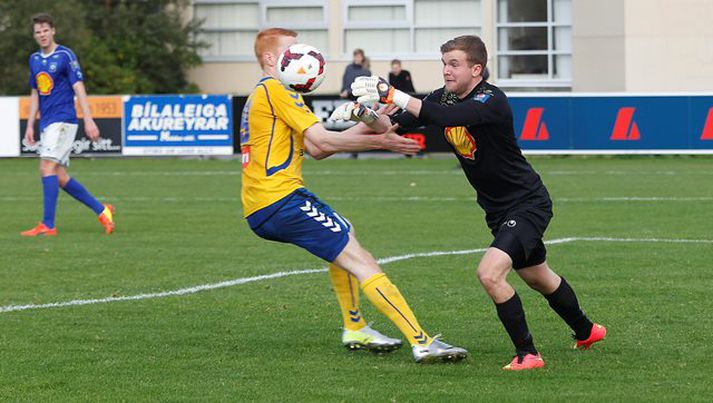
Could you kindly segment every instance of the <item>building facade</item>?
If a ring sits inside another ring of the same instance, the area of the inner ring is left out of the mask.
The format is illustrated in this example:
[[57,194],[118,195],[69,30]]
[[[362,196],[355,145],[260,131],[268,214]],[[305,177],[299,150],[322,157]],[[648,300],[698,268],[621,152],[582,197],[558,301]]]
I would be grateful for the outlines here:
[[713,25],[709,22],[713,11],[713,1],[709,0],[300,0],[193,0],[190,18],[203,19],[202,40],[211,45],[202,51],[204,64],[190,72],[190,79],[198,84],[204,92],[246,94],[251,91],[260,74],[253,52],[254,37],[259,30],[275,26],[293,29],[299,32],[298,41],[316,46],[323,51],[328,61],[328,74],[317,94],[335,94],[339,92],[343,72],[355,48],[362,48],[370,60],[372,74],[387,76],[391,59],[398,58],[411,73],[417,92],[427,92],[442,85],[439,47],[445,41],[459,35],[474,34],[481,36],[488,47],[490,81],[512,91],[639,92],[711,92],[713,88]]

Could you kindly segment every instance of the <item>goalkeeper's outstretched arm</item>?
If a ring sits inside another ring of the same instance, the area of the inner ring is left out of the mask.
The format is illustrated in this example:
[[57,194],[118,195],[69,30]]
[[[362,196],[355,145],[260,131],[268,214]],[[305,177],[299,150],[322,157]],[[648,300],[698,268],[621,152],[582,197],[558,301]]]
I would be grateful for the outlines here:
[[352,85],[352,93],[358,97],[357,101],[365,103],[372,102],[380,102],[386,104],[392,104],[406,111],[423,122],[443,127],[452,126],[465,126],[491,123],[501,121],[507,117],[507,102],[504,97],[494,96],[487,102],[481,102],[474,100],[467,100],[452,106],[441,105],[435,102],[425,101],[412,97],[388,84],[384,79],[377,76],[358,77]]

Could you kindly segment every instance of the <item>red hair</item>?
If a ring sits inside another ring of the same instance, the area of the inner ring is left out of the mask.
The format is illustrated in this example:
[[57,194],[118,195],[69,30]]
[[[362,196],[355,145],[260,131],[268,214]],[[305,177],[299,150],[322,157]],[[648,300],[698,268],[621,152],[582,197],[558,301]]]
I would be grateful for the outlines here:
[[262,57],[261,57],[263,53],[272,51],[276,48],[279,37],[287,36],[290,37],[297,37],[297,32],[288,29],[278,28],[270,28],[259,32],[256,37],[254,47],[255,55],[261,67],[264,67]]

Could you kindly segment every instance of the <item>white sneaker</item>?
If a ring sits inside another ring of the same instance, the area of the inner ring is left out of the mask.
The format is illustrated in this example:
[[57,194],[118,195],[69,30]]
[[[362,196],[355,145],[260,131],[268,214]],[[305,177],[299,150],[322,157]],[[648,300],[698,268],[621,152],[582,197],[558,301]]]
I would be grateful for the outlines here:
[[403,345],[401,340],[388,337],[373,329],[368,325],[356,331],[344,329],[342,336],[342,342],[344,346],[351,350],[358,350],[363,349],[379,353],[390,352],[398,349]]
[[414,359],[417,363],[452,362],[457,362],[468,357],[468,352],[463,348],[450,345],[438,339],[440,335],[432,337],[432,342],[427,346],[412,346],[412,350]]

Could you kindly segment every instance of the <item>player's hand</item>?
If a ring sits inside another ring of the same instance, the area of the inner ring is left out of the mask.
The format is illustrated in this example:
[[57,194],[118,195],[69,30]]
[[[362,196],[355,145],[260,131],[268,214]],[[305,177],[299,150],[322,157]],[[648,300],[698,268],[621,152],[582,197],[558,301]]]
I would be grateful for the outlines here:
[[415,141],[399,135],[396,132],[398,125],[393,125],[388,131],[382,134],[384,142],[383,147],[388,150],[408,155],[413,155],[419,152],[420,148],[419,144]]
[[396,89],[382,78],[377,76],[365,77],[357,77],[351,85],[352,94],[358,97],[357,102],[364,104],[371,104],[379,102],[385,104],[394,104],[403,109],[405,109],[410,97],[409,95]]
[[401,109],[395,105],[391,104],[389,105],[384,105],[384,107],[379,109],[378,113],[380,114],[384,114],[388,116],[392,116],[396,114]]
[[335,121],[348,121],[363,122],[367,124],[371,123],[378,119],[378,114],[373,110],[358,103],[351,102],[347,102],[336,108],[330,116],[328,120]]
[[85,119],[84,121],[84,125],[85,133],[90,140],[95,141],[99,139],[100,135],[100,133],[98,127],[94,121],[93,119]]
[[30,125],[28,125],[25,134],[24,139],[27,145],[34,145],[36,142],[34,138],[34,128]]
[[358,119],[353,115],[353,111],[357,104],[354,102],[346,102],[339,106],[333,111],[328,120],[333,121],[358,121]]

